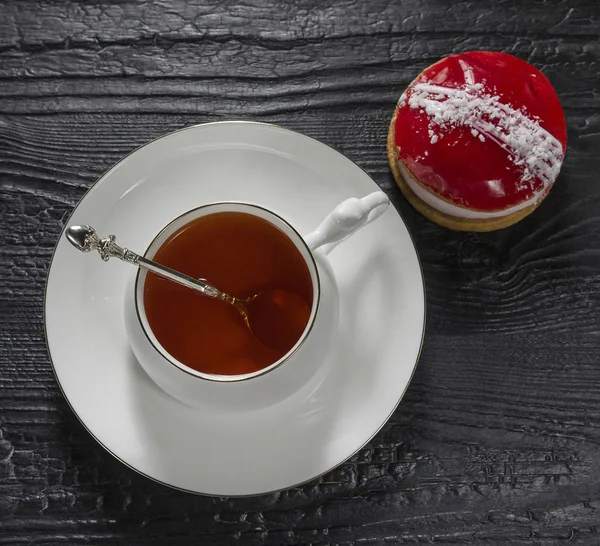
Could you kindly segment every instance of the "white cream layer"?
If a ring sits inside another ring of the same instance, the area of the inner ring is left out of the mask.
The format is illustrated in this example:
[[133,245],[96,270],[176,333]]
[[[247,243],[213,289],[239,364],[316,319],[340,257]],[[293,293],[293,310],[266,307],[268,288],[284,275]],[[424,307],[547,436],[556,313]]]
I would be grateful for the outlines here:
[[397,160],[398,167],[405,181],[414,194],[432,208],[440,212],[457,218],[476,219],[480,219],[499,218],[510,215],[537,203],[541,200],[543,190],[535,194],[530,198],[518,204],[503,210],[486,212],[474,210],[458,206],[448,202],[429,191],[419,184],[407,170],[401,161]]

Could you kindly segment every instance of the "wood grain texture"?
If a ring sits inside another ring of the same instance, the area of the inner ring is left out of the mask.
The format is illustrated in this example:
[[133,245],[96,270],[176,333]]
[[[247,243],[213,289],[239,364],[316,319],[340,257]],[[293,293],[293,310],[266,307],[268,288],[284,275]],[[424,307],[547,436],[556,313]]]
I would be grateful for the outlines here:
[[[595,0],[442,2],[438,0],[376,1],[347,0],[330,5],[314,1],[151,2],[140,0],[86,2],[6,0],[0,8],[0,544],[284,544],[355,545],[419,543],[460,544],[599,544],[600,508],[600,192],[596,181],[600,167],[600,8]],[[248,499],[209,499],[176,492],[141,477],[103,451],[73,416],[55,383],[43,338],[43,290],[50,257],[64,221],[83,193],[106,169],[136,147],[170,130],[200,122],[239,118],[273,122],[303,132],[339,149],[369,172],[400,210],[415,238],[425,273],[428,303],[428,330],[421,362],[406,397],[386,427],[352,460],[312,483],[274,495]],[[385,147],[388,122],[400,92],[422,69],[445,54],[472,49],[504,50],[530,61],[546,73],[558,91],[568,119],[569,147],[562,174],[547,200],[531,217],[506,230],[488,234],[455,233],[428,222],[405,203],[388,170]]]

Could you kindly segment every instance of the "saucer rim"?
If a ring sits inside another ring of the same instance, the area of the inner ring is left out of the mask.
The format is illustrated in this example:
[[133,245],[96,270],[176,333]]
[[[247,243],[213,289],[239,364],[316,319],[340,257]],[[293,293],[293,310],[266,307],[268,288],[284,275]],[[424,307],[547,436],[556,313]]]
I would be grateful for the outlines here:
[[334,147],[306,134],[276,124],[249,120],[226,120],[222,121],[200,123],[184,127],[165,133],[142,144],[123,156],[102,173],[77,201],[63,227],[54,247],[48,268],[44,290],[42,318],[44,325],[44,341],[54,377],[64,399],[77,419],[99,446],[121,463],[141,476],[161,485],[171,489],[200,496],[215,498],[247,498],[258,497],[278,493],[299,487],[318,479],[344,464],[362,450],[383,428],[398,408],[406,393],[412,381],[421,357],[425,339],[427,316],[427,303],[424,273],[421,259],[413,236],[400,212],[391,199],[390,202],[404,226],[408,234],[416,256],[419,267],[423,294],[423,321],[420,344],[410,376],[398,400],[390,412],[369,438],[347,457],[327,470],[298,483],[281,488],[258,493],[222,495],[187,489],[164,482],[139,470],[118,456],[98,439],[75,410],[66,394],[60,381],[54,363],[48,342],[47,319],[47,296],[50,274],[58,246],[68,226],[70,220],[88,194],[114,170],[130,156],[154,142],[178,133],[206,126],[213,125],[244,124],[265,126],[288,132],[313,141],[328,148],[344,158],[360,169],[379,189],[383,191],[379,185],[365,169]]

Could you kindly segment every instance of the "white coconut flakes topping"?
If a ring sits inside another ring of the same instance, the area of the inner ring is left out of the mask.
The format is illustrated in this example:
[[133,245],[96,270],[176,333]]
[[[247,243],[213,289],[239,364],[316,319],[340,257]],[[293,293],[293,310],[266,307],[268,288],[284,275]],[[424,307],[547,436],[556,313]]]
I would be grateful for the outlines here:
[[[533,183],[536,178],[540,179],[545,187],[550,186],[558,176],[563,158],[562,144],[551,134],[540,126],[537,120],[532,119],[521,111],[501,102],[499,97],[486,93],[483,84],[467,84],[462,88],[451,88],[425,83],[417,83],[411,89],[410,96],[402,95],[400,103],[408,103],[409,108],[423,110],[427,115],[431,124],[442,130],[458,126],[470,127],[472,135],[483,142],[488,138],[495,142],[505,150],[514,164],[522,168],[522,177],[519,189],[533,188]],[[429,132],[431,144],[435,144],[444,134],[434,134],[430,127]]]

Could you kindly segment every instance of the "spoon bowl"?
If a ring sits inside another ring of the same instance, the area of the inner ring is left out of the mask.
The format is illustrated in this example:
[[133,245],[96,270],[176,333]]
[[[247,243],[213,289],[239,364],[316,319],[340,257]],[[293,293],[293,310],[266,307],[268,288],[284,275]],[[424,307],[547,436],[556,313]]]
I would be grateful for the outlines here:
[[280,289],[270,289],[256,295],[246,301],[237,301],[235,304],[253,335],[264,344],[272,348],[286,352],[290,350],[301,336],[310,318],[311,308],[305,300],[295,293]]

